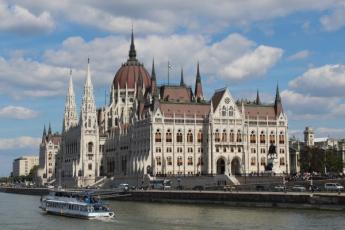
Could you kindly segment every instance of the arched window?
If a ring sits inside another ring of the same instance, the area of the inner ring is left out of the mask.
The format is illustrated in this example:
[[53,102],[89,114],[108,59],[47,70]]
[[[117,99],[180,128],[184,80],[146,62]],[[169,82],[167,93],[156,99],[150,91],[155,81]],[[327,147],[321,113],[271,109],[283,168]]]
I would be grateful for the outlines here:
[[261,144],[265,144],[265,136],[264,131],[261,131],[260,136],[260,142]]
[[285,142],[285,137],[283,132],[280,132],[279,137],[279,144],[284,144]]
[[166,142],[172,142],[172,134],[169,128],[166,133]]
[[222,116],[226,116],[227,110],[226,112],[226,108],[227,107],[223,106],[222,111]]
[[183,136],[181,130],[178,130],[177,134],[176,135],[176,140],[178,143],[182,143],[183,141]]
[[168,156],[170,157],[167,157],[167,165],[172,165],[172,157]]
[[91,127],[91,119],[89,117],[88,122],[88,127]]
[[215,136],[215,142],[220,142],[220,134],[218,130],[219,129],[216,129]]
[[224,128],[222,135],[222,142],[227,142],[227,134],[225,129]]
[[235,137],[234,132],[235,131],[231,130],[229,136],[229,140],[230,142],[234,142],[235,141]]
[[256,157],[251,157],[251,165],[254,166],[256,165]]
[[177,166],[182,166],[183,164],[183,160],[181,156],[180,155],[177,159]]
[[88,164],[88,170],[92,170],[92,164],[90,164],[92,163]]
[[280,164],[281,166],[285,165],[285,159],[286,158],[282,157],[280,159]]
[[237,135],[237,142],[242,142],[242,135],[240,130],[238,130]]
[[188,157],[188,164],[189,166],[193,165],[193,159],[190,155],[190,157]]
[[159,129],[158,128],[155,134],[155,142],[161,142],[161,134]]
[[231,118],[234,114],[234,110],[232,106],[229,108],[229,115]]
[[265,166],[266,165],[266,161],[265,157],[261,157],[261,164],[260,162],[261,166]]
[[193,135],[191,130],[189,130],[187,134],[187,141],[188,143],[192,143],[193,141]]
[[160,166],[162,162],[161,161],[161,157],[157,156],[159,157],[156,157],[156,162],[157,166]]
[[272,130],[269,137],[270,143],[271,144],[275,144],[275,136],[273,131]]
[[201,130],[200,129],[198,133],[197,136],[198,134],[197,139],[198,143],[204,142],[203,141],[203,134]]
[[250,143],[256,143],[256,136],[254,131],[252,131],[250,135]]
[[88,144],[88,152],[91,153],[93,152],[93,144],[94,143],[90,142]]
[[203,159],[204,158],[200,157],[199,156],[197,166],[203,165]]

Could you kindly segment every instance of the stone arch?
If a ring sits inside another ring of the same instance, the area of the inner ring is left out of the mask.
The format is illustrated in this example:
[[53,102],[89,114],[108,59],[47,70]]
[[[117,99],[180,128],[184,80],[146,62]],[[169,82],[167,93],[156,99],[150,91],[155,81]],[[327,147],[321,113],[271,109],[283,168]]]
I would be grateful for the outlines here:
[[219,158],[216,163],[217,173],[218,174],[225,174],[225,160],[223,158]]
[[237,175],[241,174],[241,169],[240,158],[238,157],[234,157],[231,162],[231,174],[233,175]]

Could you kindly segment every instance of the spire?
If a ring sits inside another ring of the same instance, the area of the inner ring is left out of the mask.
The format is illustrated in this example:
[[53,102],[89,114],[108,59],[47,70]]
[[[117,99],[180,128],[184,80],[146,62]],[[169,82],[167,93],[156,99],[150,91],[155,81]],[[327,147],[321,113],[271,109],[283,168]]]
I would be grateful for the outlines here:
[[51,126],[50,122],[49,122],[48,135],[51,135],[52,133]]
[[132,26],[131,41],[129,55],[129,60],[136,61],[136,52],[134,42],[134,37],[133,28],[133,24]]
[[154,64],[154,60],[153,58],[152,67],[151,80],[154,81],[156,81],[155,67]]
[[194,95],[197,102],[199,102],[204,99],[203,96],[203,91],[201,81],[201,79],[199,67],[199,61],[197,64],[197,73],[196,77],[195,90]]
[[63,123],[63,132],[67,131],[70,128],[77,125],[77,116],[75,98],[73,83],[72,74],[72,68],[70,71],[70,75],[68,88],[66,97],[65,106],[64,116]]
[[199,68],[199,61],[197,64],[197,72],[196,79],[196,83],[201,83],[201,80]]
[[277,117],[278,116],[279,116],[281,112],[282,114],[283,109],[281,101],[280,93],[279,92],[279,87],[277,83],[276,94],[274,106]]
[[46,136],[46,126],[44,124],[43,135],[42,134],[43,137]]
[[280,103],[281,103],[281,99],[279,91],[279,87],[277,83],[276,91],[275,104]]
[[261,103],[259,95],[259,90],[257,90],[256,103],[258,105],[262,104]]
[[181,68],[181,73],[180,86],[185,86],[183,72],[183,68]]
[[92,84],[91,81],[90,65],[90,58],[88,58],[87,72],[85,85],[91,86],[90,85]]

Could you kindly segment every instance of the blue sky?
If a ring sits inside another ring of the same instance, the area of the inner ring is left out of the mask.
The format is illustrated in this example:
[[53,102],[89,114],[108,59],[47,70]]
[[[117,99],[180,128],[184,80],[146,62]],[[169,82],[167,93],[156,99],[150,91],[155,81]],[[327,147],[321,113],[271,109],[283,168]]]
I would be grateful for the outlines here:
[[210,98],[215,89],[227,86],[235,98],[243,98],[254,99],[258,88],[263,101],[269,103],[273,101],[276,84],[279,83],[285,112],[288,114],[290,135],[301,137],[304,126],[311,126],[315,129],[317,137],[345,137],[345,48],[344,44],[345,32],[345,0],[300,0],[282,1],[276,0],[258,1],[254,0],[240,1],[225,0],[203,1],[157,1],[153,0],[141,1],[137,0],[125,1],[94,1],[88,0],[62,1],[0,0],[0,176],[10,174],[12,160],[17,156],[37,154],[43,125],[51,123],[53,131],[61,132],[65,95],[67,87],[70,65],[72,69],[78,106],[80,105],[82,89],[88,56],[90,57],[92,75],[98,107],[104,105],[106,89],[108,91],[116,71],[127,58],[128,53],[131,25],[134,26],[136,49],[140,61],[151,71],[151,61],[155,58],[157,78],[160,84],[167,83],[167,65],[168,59],[173,66],[171,73],[171,82],[179,82],[180,67],[184,68],[186,82],[192,86],[195,79],[196,63],[200,61],[200,67],[205,94]]

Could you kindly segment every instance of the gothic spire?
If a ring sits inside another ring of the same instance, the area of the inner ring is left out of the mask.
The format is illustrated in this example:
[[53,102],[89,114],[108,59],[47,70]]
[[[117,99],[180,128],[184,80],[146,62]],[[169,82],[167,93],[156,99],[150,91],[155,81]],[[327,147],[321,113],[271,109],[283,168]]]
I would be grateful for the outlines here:
[[151,80],[154,81],[156,81],[155,67],[154,64],[154,60],[153,58],[152,67]]
[[197,72],[196,79],[196,83],[201,83],[201,80],[199,68],[199,61],[197,64]]
[[51,135],[52,133],[51,126],[50,122],[49,122],[48,135]]
[[129,53],[129,60],[134,61],[136,61],[136,52],[134,43],[134,39],[133,26],[132,26],[131,41]]
[[181,68],[181,73],[180,86],[185,86],[183,72],[183,68]]
[[68,88],[66,98],[64,115],[63,126],[63,132],[68,130],[71,127],[76,125],[77,123],[77,116],[76,107],[74,90],[73,85],[72,74],[72,70],[70,70],[70,75]]
[[277,116],[281,114],[280,113],[283,111],[282,102],[281,104],[281,99],[279,91],[279,87],[277,83],[276,94],[274,106],[275,110]]
[[257,92],[256,101],[255,101],[257,105],[260,105],[261,103],[259,94],[259,90],[257,90]]
[[44,125],[43,133],[43,137],[46,136],[46,126]]
[[196,79],[194,95],[197,102],[199,102],[204,99],[203,96],[203,91],[202,86],[200,73],[199,66],[199,61],[197,65],[197,70]]
[[280,103],[281,103],[281,97],[280,96],[279,87],[277,83],[276,91],[275,104]]

